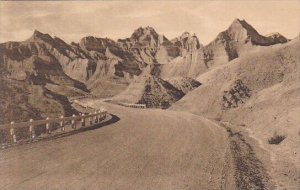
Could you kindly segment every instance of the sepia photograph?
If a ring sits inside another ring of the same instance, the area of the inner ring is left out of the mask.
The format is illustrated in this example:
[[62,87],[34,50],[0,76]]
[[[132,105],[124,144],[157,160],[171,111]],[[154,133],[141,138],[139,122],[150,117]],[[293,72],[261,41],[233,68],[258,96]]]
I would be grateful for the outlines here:
[[123,0],[59,1],[0,1],[0,190],[300,190],[300,0],[151,0]]

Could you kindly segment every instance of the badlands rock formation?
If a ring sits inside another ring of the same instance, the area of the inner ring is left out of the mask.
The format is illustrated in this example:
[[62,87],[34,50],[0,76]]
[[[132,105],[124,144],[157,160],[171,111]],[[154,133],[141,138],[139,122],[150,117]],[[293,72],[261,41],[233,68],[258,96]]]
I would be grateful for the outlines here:
[[207,70],[207,68],[205,65],[204,60],[203,47],[200,43],[196,35],[191,35],[191,34],[187,32],[185,32],[179,37],[172,40],[172,41],[180,50],[180,54],[168,64],[162,65],[161,74],[162,77],[180,77],[178,76],[185,77],[195,77],[201,73]]
[[156,70],[156,66],[149,65],[144,69],[142,74],[138,78],[137,80],[132,81],[128,88],[119,94],[113,97],[113,101],[131,103],[137,103],[146,104],[147,107],[155,107],[168,108],[171,104],[175,102],[181,98],[190,91],[198,87],[201,83],[191,78],[184,77],[170,78],[165,80],[159,77],[159,74],[155,72]]
[[288,40],[284,37],[278,33],[267,36],[267,37],[260,34],[250,25],[244,20],[235,19],[228,29],[218,34],[215,40],[208,44],[204,49],[205,58],[205,62],[208,67],[223,64],[234,59],[238,57],[246,51],[246,52],[254,46],[268,46],[273,45],[279,43],[286,43]]
[[[77,43],[68,44],[61,39],[37,31],[28,39],[22,42],[8,42],[0,44],[0,115],[0,123],[7,123],[12,120],[23,121],[33,118],[57,117],[62,114],[69,115],[78,112],[71,105],[69,98],[92,95],[101,98],[109,97],[114,101],[128,103],[142,103],[150,107],[168,108],[182,112],[191,112],[190,117],[197,115],[211,119],[226,127],[231,141],[231,149],[236,151],[233,159],[242,177],[236,176],[243,186],[246,179],[259,184],[261,180],[251,171],[261,171],[267,179],[270,174],[276,187],[280,189],[297,189],[300,183],[299,138],[300,72],[299,68],[300,60],[300,37],[290,40],[278,33],[274,33],[264,36],[260,34],[249,24],[243,20],[236,19],[226,30],[222,32],[210,43],[204,46],[196,35],[185,32],[177,38],[170,40],[150,27],[140,27],[128,38],[116,41],[106,38],[99,38],[91,36],[84,37]],[[264,169],[252,147],[258,147],[266,151],[261,155],[268,155],[268,163]],[[271,144],[269,140],[279,135],[284,137],[282,141],[276,146]],[[245,133],[256,140],[257,146],[252,145],[242,137]],[[146,121],[149,114],[144,114],[142,118]],[[237,141],[242,142],[243,147],[238,145]],[[133,113],[131,119],[136,119]]]
[[[297,189],[299,186],[299,170],[300,166],[299,157],[299,132],[300,78],[300,56],[299,52],[300,46],[300,38],[298,37],[285,44],[268,47],[262,47],[257,50],[250,51],[246,54],[199,76],[197,80],[203,84],[195,90],[189,93],[184,97],[173,105],[170,109],[179,110],[186,110],[195,114],[202,115],[230,126],[237,126],[239,132],[245,129],[249,134],[259,142],[259,146],[268,151],[272,164],[270,167],[272,177],[277,180],[278,187],[284,187],[288,189]],[[279,135],[286,137],[278,146],[269,144],[269,140],[273,137]]]
[[[91,36],[84,37],[77,43],[68,44],[58,37],[52,37],[48,34],[44,34],[36,30],[28,40],[21,42],[9,42],[0,44],[0,71],[6,74],[1,75],[3,85],[10,89],[14,85],[6,85],[8,81],[18,87],[22,88],[27,85],[27,89],[39,88],[44,92],[52,92],[65,98],[64,102],[68,102],[66,97],[77,96],[85,96],[89,94],[100,97],[110,97],[120,94],[114,99],[125,100],[134,103],[143,102],[151,107],[156,106],[169,105],[181,98],[185,94],[199,85],[194,79],[216,66],[224,64],[242,55],[243,52],[274,44],[287,42],[286,38],[279,34],[275,33],[266,37],[259,34],[254,28],[244,21],[236,19],[227,30],[219,34],[217,38],[207,46],[203,46],[195,35],[185,32],[180,36],[172,40],[167,39],[164,35],[158,33],[151,27],[141,27],[135,30],[129,38],[114,41],[108,38],[98,38]],[[40,108],[35,111],[36,114],[30,114],[22,119],[29,119],[30,115],[35,118],[43,112]],[[135,98],[129,97],[132,93],[130,89],[138,89],[140,95],[134,95]],[[10,104],[19,105],[14,100],[19,99],[13,96]],[[58,108],[60,114],[68,111]],[[22,94],[25,100],[30,96]],[[30,102],[25,109],[33,106]],[[47,105],[41,102],[41,107]],[[149,98],[152,93],[156,95]],[[46,110],[44,115],[49,112]]]
[[[52,91],[47,88],[47,84],[51,84],[54,90],[56,86],[68,86],[72,94],[81,95],[86,94],[88,91],[84,84],[73,79],[64,73],[59,61],[54,57],[59,53],[58,49],[51,49],[56,39],[51,38],[49,35],[44,35],[36,31],[31,38],[23,42],[11,42],[0,44],[0,61],[1,59],[0,70],[1,105],[0,114],[4,117],[1,117],[1,123],[6,123],[12,120],[19,121],[23,121],[34,117],[34,119],[59,114],[69,115],[77,112],[71,106],[67,98],[60,94],[64,92],[61,92]],[[67,50],[65,49],[60,50],[61,55],[64,55]],[[19,117],[15,117],[17,114]]]
[[118,42],[123,49],[132,52],[135,56],[137,60],[146,64],[162,63],[167,63],[171,60],[179,55],[179,48],[169,41],[164,35],[160,35],[151,27],[146,27],[144,28],[140,27],[132,34],[130,38],[122,39],[118,40]]

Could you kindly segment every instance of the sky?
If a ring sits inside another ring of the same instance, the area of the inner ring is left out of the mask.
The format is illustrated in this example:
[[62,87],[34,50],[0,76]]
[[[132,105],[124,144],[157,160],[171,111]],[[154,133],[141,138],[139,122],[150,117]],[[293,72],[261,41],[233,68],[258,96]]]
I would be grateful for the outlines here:
[[254,0],[225,0],[221,1],[213,0],[208,1],[84,1],[48,1],[14,2],[0,1],[0,42],[13,41],[22,41],[28,39],[32,34],[35,29],[48,34],[59,37],[69,43],[73,41],[77,42],[85,36],[106,37],[116,40],[122,38],[130,37],[134,30],[139,27],[152,26],[159,34],[163,34],[169,39],[179,36],[185,31],[196,34],[203,45],[207,44],[215,38],[218,33],[228,28],[235,18],[244,19],[257,30],[260,34],[265,35],[274,32],[278,32],[291,39],[300,34],[300,0],[294,0],[277,1],[267,0],[262,1]]

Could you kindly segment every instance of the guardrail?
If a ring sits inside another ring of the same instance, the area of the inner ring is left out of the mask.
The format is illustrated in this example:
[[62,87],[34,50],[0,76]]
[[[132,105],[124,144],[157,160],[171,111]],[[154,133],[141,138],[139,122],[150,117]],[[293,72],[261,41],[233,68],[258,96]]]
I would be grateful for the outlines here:
[[124,107],[139,108],[143,109],[147,108],[146,105],[147,104],[131,104],[127,103],[113,102],[114,103],[118,105],[124,106]]
[[[70,123],[72,130],[76,130],[79,121],[80,127],[90,126],[99,123],[105,119],[108,111],[103,110],[99,110],[92,113],[86,114],[81,112],[79,116],[73,115],[69,117],[60,116],[59,118],[51,118],[47,117],[46,119],[42,120],[35,120],[31,119],[26,122],[15,123],[13,120],[10,124],[4,124],[0,125],[0,144],[7,143],[16,143],[20,139],[29,139],[33,140],[37,137],[37,133],[41,134],[45,133],[47,134],[51,134],[53,130],[61,130],[61,132],[65,132],[65,127]],[[4,138],[10,135],[10,138]]]

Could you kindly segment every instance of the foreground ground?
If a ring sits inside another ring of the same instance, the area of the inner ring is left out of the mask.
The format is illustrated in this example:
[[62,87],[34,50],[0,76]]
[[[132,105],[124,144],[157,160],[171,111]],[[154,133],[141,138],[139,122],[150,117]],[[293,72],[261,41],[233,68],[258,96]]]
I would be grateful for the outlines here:
[[61,138],[29,144],[7,149],[1,151],[0,162],[0,189],[131,189],[233,189],[235,185],[233,178],[233,168],[231,164],[230,151],[225,130],[202,118],[192,114],[170,111],[125,108],[107,104],[106,106],[110,113],[114,114],[114,124]]

